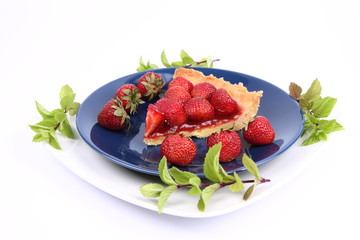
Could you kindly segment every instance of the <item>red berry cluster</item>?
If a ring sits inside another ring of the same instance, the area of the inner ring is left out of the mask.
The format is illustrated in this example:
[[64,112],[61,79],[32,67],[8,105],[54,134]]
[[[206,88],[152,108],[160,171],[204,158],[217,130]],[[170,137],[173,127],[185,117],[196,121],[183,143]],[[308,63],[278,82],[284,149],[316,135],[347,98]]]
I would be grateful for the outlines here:
[[[177,77],[170,82],[168,86],[168,90],[165,92],[164,97],[157,101],[151,108],[156,109],[157,112],[163,113],[163,120],[159,120],[158,123],[165,124],[171,127],[178,127],[184,125],[187,121],[192,122],[199,123],[214,119],[216,117],[226,117],[237,113],[238,109],[238,105],[224,89],[219,89],[207,82],[199,83],[194,85],[189,81],[182,77]],[[146,134],[151,134],[151,132],[147,132]],[[161,115],[157,116],[161,119]],[[153,130],[157,129],[157,125]]]
[[113,98],[106,103],[103,107],[98,114],[98,123],[105,128],[116,131],[124,128],[128,123],[131,115],[135,113],[138,105],[144,103],[143,99],[146,100],[151,100],[155,97],[161,92],[164,85],[164,80],[158,73],[148,72],[139,78],[136,85],[134,84],[125,84],[118,88]]
[[[168,85],[168,89],[163,98],[158,101],[153,105],[149,106],[148,110],[153,112],[152,126],[155,126],[144,134],[150,134],[164,124],[167,124],[173,127],[184,125],[187,121],[197,122],[199,123],[214,119],[216,117],[224,117],[236,114],[238,110],[238,106],[225,89],[218,89],[210,83],[204,82],[194,85],[189,81],[181,76],[172,80]],[[171,135],[164,140],[160,147],[161,154],[165,156],[170,163],[180,166],[186,166],[195,158],[197,149],[195,144],[191,138],[175,135]],[[228,130],[213,134],[206,139],[208,149],[217,143],[222,142],[222,146],[219,158],[220,162],[228,162],[233,160],[240,154],[242,147],[241,139],[238,132],[230,130]],[[275,133],[269,122],[265,125],[264,117],[258,117],[251,122],[244,131],[244,138],[252,144],[270,144],[274,139]],[[258,126],[260,121],[263,126]],[[250,138],[258,138],[256,141]],[[156,124],[154,125],[154,119],[156,119]],[[263,132],[267,133],[266,137]]]

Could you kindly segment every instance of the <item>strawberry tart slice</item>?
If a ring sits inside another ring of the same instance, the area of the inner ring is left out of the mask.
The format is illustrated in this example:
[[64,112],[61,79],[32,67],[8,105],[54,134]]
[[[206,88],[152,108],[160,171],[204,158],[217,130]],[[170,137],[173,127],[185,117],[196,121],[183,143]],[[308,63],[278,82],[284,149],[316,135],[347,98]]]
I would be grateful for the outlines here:
[[176,69],[173,76],[173,80],[169,82],[168,88],[163,97],[153,104],[149,104],[146,119],[146,126],[144,136],[144,142],[148,145],[160,145],[168,135],[177,134],[189,137],[205,138],[216,132],[231,129],[236,131],[242,129],[248,122],[254,118],[258,111],[262,95],[262,91],[249,92],[242,83],[234,84],[212,75],[205,76],[202,72],[193,69],[180,67]]

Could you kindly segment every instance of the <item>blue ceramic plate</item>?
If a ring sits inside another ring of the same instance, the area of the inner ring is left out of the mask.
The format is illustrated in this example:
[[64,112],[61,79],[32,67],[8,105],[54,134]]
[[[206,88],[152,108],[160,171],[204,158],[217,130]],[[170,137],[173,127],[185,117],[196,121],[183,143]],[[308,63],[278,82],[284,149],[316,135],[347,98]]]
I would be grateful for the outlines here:
[[[110,131],[103,128],[97,123],[97,115],[105,103],[113,97],[117,89],[124,84],[129,83],[136,83],[138,79],[145,73],[143,72],[126,76],[113,81],[101,87],[88,96],[82,104],[78,112],[76,122],[78,131],[87,144],[96,151],[110,160],[120,165],[133,170],[153,175],[158,175],[158,163],[161,158],[159,146],[148,146],[143,143],[143,136],[145,128],[145,120],[148,103],[143,104],[138,107],[136,114],[131,116],[131,125],[130,129],[117,132]],[[303,128],[303,118],[298,104],[285,92],[272,84],[260,79],[251,76],[236,72],[211,68],[194,68],[207,75],[212,74],[217,77],[222,77],[226,80],[233,83],[241,82],[246,86],[249,91],[254,91],[263,90],[263,94],[258,115],[262,115],[267,117],[273,126],[276,132],[276,138],[272,144],[264,146],[248,146],[243,140],[243,149],[241,154],[233,161],[226,163],[222,163],[223,168],[229,173],[237,171],[241,171],[245,169],[241,161],[242,155],[245,151],[258,165],[268,162],[289,148],[299,137]],[[203,178],[204,176],[202,164],[207,149],[205,139],[194,139],[198,149],[197,155],[190,165],[179,169],[192,172]],[[175,68],[166,68],[164,69],[151,70],[162,75],[167,84],[172,78]]]

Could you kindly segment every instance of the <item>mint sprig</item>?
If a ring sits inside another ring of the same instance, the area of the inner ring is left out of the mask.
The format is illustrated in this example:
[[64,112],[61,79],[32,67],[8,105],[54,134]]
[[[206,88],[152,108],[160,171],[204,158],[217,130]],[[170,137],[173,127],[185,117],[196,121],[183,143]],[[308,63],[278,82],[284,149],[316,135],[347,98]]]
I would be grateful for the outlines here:
[[47,141],[52,147],[61,151],[61,147],[57,139],[56,130],[66,137],[73,139],[75,138],[74,133],[71,126],[69,122],[68,116],[73,116],[77,113],[80,103],[74,101],[76,95],[71,88],[67,84],[61,88],[59,96],[60,100],[60,108],[55,110],[49,111],[36,101],[36,108],[39,113],[42,117],[41,121],[33,125],[28,126],[36,133],[32,141],[37,142]]
[[202,183],[202,180],[196,174],[186,171],[182,171],[175,167],[168,168],[166,157],[164,155],[159,164],[159,172],[160,178],[167,186],[156,183],[150,183],[142,185],[139,189],[143,196],[151,198],[158,198],[158,212],[162,213],[165,205],[169,197],[176,189],[189,188],[188,193],[190,195],[200,195],[197,206],[199,211],[205,211],[207,205],[215,192],[221,188],[228,187],[231,192],[240,192],[245,189],[244,183],[254,183],[245,192],[243,196],[243,200],[248,200],[256,186],[263,183],[271,181],[263,178],[259,175],[257,165],[244,153],[242,160],[245,167],[254,177],[254,180],[242,180],[235,171],[232,176],[226,173],[226,172],[219,163],[219,156],[221,148],[221,142],[208,149],[203,165],[205,177],[212,183]]
[[337,98],[327,97],[321,97],[322,87],[320,83],[316,78],[312,83],[309,89],[304,93],[302,93],[302,88],[298,85],[292,82],[290,84],[289,89],[289,93],[298,103],[303,112],[304,118],[305,119],[303,133],[300,135],[306,139],[302,143],[302,145],[310,145],[322,141],[326,141],[329,134],[336,131],[344,130],[343,126],[334,119],[330,120],[326,119],[331,113],[337,101]]
[[[180,59],[179,61],[169,62],[166,55],[164,50],[163,50],[160,57],[161,62],[165,68],[174,67],[205,67],[212,68],[215,61],[219,61],[219,59],[213,59],[210,57],[205,57],[200,60],[201,61],[196,61],[187,53],[183,50],[181,50],[180,55]],[[154,64],[149,61],[146,64],[143,60],[141,55],[139,62],[139,66],[136,70],[139,72],[154,69],[158,69],[159,67],[158,65]]]

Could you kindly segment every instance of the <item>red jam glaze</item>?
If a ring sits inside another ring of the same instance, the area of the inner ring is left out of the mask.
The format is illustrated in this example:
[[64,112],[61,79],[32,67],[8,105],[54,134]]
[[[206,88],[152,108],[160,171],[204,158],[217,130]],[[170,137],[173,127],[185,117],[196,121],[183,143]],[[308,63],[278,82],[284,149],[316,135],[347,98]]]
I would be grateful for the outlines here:
[[237,112],[229,116],[223,117],[215,116],[215,118],[214,119],[199,123],[199,122],[188,121],[184,124],[182,126],[176,127],[172,127],[165,123],[156,130],[156,132],[145,138],[149,138],[148,139],[160,137],[161,136],[165,136],[179,132],[189,132],[200,129],[217,126],[231,121],[237,119],[241,113],[241,111],[240,107],[239,107]]

